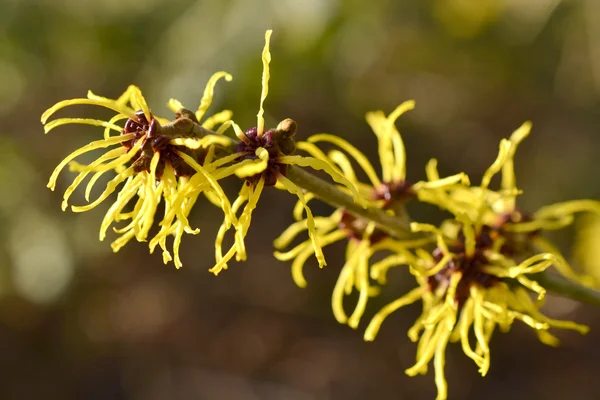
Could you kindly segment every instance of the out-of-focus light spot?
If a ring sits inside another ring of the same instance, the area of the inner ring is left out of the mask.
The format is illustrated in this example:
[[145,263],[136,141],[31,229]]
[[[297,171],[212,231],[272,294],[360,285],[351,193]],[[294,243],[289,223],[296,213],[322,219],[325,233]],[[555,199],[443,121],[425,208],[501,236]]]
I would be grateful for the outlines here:
[[165,283],[157,280],[138,283],[115,297],[110,306],[110,316],[113,332],[121,338],[135,341],[155,335],[167,325],[179,317],[185,305],[185,301],[181,295]]
[[9,265],[9,263],[6,255],[0,247],[0,298],[6,294],[10,292]]
[[10,140],[2,138],[0,142],[0,212],[8,216],[14,213],[16,208],[23,202],[31,186],[33,175],[32,167],[24,159],[19,156],[18,151]]
[[587,34],[587,42],[589,50],[588,52],[595,85],[596,93],[600,93],[600,37],[599,39],[600,31],[600,3],[597,1],[588,0],[584,2],[585,11],[584,13],[586,20],[585,22]]
[[[282,362],[278,369],[280,374],[284,375],[293,382],[308,388],[312,391],[318,391],[326,388],[339,379],[342,379],[344,372],[354,371],[357,366],[355,355],[350,355],[344,356],[336,345],[331,343],[327,340],[306,338],[300,340],[293,344],[289,350],[290,356]],[[366,377],[357,377],[355,382],[359,382]]]
[[74,265],[72,256],[64,235],[56,222],[52,220],[34,207],[26,207],[14,218],[9,238],[9,253],[13,263],[13,284],[16,291],[26,299],[35,303],[50,303],[58,299],[71,281],[74,274]]
[[572,18],[564,23],[561,34],[562,47],[558,64],[555,70],[555,83],[554,87],[555,91],[554,97],[559,98],[563,102],[579,108],[586,107],[593,103],[596,97],[595,89],[595,85],[590,55],[588,50],[585,25],[581,24],[579,20]]
[[[226,5],[224,2],[214,2],[199,1],[191,3],[181,15],[172,21],[162,33],[154,45],[148,58],[155,59],[160,59],[160,64],[151,62],[141,66],[140,76],[142,81],[154,82],[154,88],[145,93],[149,98],[149,104],[159,104],[165,98],[174,96],[189,108],[198,107],[198,103],[205,85],[196,83],[205,82],[216,70],[223,70],[232,73],[228,60],[230,53],[237,54],[226,41],[239,30],[243,30],[245,26],[229,24],[227,20],[231,18],[231,13],[223,11]],[[214,104],[214,108],[218,106],[218,98]],[[250,8],[253,3],[247,2]],[[218,87],[226,83],[220,82]],[[216,90],[217,98],[220,90]],[[223,17],[215,18],[216,14]],[[225,47],[228,51],[224,52]]]
[[506,8],[501,26],[500,32],[513,43],[518,44],[530,43],[540,32],[545,25],[555,9],[563,0],[504,0]]
[[82,300],[78,309],[78,317],[79,327],[89,340],[96,343],[107,342],[115,339],[115,333],[111,323],[110,312],[110,293],[106,291],[89,291]]
[[130,398],[141,399],[156,399],[173,398],[175,392],[178,398],[191,399],[225,399],[248,400],[271,399],[304,400],[308,398],[293,396],[297,392],[292,389],[285,392],[284,396],[260,396],[256,394],[256,386],[260,381],[231,373],[215,371],[210,369],[169,367],[165,364],[151,363],[130,362],[123,368],[121,381],[126,391],[131,394]]
[[[255,44],[260,44],[265,30],[274,27],[272,8],[268,6],[269,0],[231,0],[226,8],[221,7],[220,12],[224,14],[222,20],[217,23],[223,27],[223,31],[229,40],[233,39],[232,45],[239,47],[250,47],[248,54],[254,53]],[[199,2],[206,5],[209,4],[224,4],[224,2]],[[238,48],[235,53],[240,54],[240,49]]]
[[235,372],[244,375],[253,373],[260,369],[271,360],[284,348],[285,329],[280,322],[270,317],[255,313],[248,313],[234,319],[225,327],[219,331],[211,341],[210,356],[222,363],[221,367],[226,367],[227,360],[235,359]]
[[0,115],[5,115],[11,111],[18,103],[22,95],[25,84],[25,78],[18,68],[12,64],[2,60],[0,60]]
[[105,0],[101,1],[91,0],[61,0],[49,2],[54,6],[61,11],[85,20],[94,20],[114,18],[120,15],[134,14],[141,13],[156,6],[158,0]]
[[340,74],[347,77],[356,77],[364,74],[373,63],[379,59],[388,41],[387,32],[381,24],[379,20],[380,14],[374,13],[348,24],[345,28],[339,32],[338,39],[334,45],[332,54],[333,58],[332,62]]
[[575,311],[581,307],[581,303],[571,299],[562,297],[552,296],[548,296],[544,305],[543,309],[545,314],[552,318],[565,319],[571,319],[570,317]]
[[279,22],[285,27],[288,40],[287,47],[300,51],[305,49],[314,43],[321,35],[332,17],[338,8],[338,0],[306,0],[302,1],[292,0],[271,0],[271,7],[274,13],[274,19]]
[[90,258],[108,255],[113,253],[109,244],[109,239],[102,242],[98,240],[98,229],[90,229],[91,226],[95,226],[99,217],[93,213],[83,213],[78,215],[72,222],[72,236],[74,243],[74,249],[78,257],[86,257]]
[[435,3],[433,12],[435,17],[446,30],[450,34],[456,37],[467,38],[475,37],[483,31],[486,27],[497,19],[502,9],[503,1],[499,0],[480,0],[476,1],[466,0],[439,0]]
[[464,107],[469,101],[468,94],[461,90],[459,82],[450,79],[446,76],[433,74],[424,72],[419,72],[407,83],[406,90],[408,98],[413,98],[418,99],[417,106],[415,110],[411,112],[411,116],[421,124],[433,126],[437,128],[443,128],[454,121],[460,109]]

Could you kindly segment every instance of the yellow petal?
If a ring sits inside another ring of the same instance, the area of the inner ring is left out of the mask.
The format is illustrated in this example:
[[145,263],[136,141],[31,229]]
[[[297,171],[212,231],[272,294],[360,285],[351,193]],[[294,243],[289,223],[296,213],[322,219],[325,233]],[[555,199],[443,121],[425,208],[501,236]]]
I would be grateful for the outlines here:
[[262,136],[264,132],[264,116],[263,118],[264,110],[263,105],[266,98],[268,94],[268,84],[270,76],[269,68],[269,64],[271,60],[271,55],[269,50],[270,38],[273,30],[267,30],[265,33],[265,45],[263,49],[262,56],[263,69],[262,78],[262,87],[261,94],[259,111],[257,115],[257,132],[258,136]]

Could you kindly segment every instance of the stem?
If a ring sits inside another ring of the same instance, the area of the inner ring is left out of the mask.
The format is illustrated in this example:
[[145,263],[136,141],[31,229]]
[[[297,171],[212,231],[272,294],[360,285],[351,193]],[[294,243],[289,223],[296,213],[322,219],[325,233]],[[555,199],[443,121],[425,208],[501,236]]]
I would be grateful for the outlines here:
[[337,208],[343,208],[355,216],[369,221],[373,221],[379,228],[399,239],[406,239],[414,236],[409,227],[404,221],[397,217],[390,215],[379,209],[371,208],[364,209],[355,202],[353,198],[340,190],[334,185],[296,166],[290,165],[287,172],[287,178],[294,182],[298,186],[312,193],[318,198],[327,203]]
[[[296,166],[290,165],[288,170],[287,177],[300,187],[312,193],[318,198],[334,207],[343,208],[355,216],[366,220],[375,222],[379,228],[399,239],[414,238],[415,234],[411,232],[406,222],[399,218],[390,215],[379,209],[372,208],[364,209],[354,202],[353,198],[340,190],[334,185]],[[551,293],[596,306],[600,306],[600,292],[577,284],[549,271],[545,271],[536,275],[535,279]]]
[[535,276],[535,279],[545,288],[552,293],[588,304],[600,307],[600,292],[596,290],[589,288],[580,285],[548,271],[546,271]]
[[[380,209],[374,208],[365,209],[355,203],[353,198],[340,190],[334,185],[301,168],[293,165],[288,165],[287,178],[303,189],[314,194],[318,198],[336,208],[342,208],[357,217],[373,222],[381,229],[398,239],[408,239],[413,238],[417,235],[412,233],[408,224],[409,219],[393,216]],[[548,271],[536,275],[535,279],[550,292],[565,297],[596,306],[600,306],[600,292],[580,285]],[[212,131],[206,130],[201,134],[216,134]]]

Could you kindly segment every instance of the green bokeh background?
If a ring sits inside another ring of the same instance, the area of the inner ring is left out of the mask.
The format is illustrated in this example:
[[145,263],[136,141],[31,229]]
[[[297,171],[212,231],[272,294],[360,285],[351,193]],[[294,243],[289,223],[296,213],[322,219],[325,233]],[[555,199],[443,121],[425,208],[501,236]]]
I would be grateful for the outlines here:
[[[600,198],[598,167],[600,107],[600,3],[596,0],[426,0],[422,1],[262,0],[199,1],[181,0],[2,0],[0,8],[0,399],[425,399],[436,396],[432,371],[425,377],[409,378],[402,372],[414,362],[415,347],[404,333],[419,313],[418,305],[397,313],[386,322],[376,343],[363,343],[361,333],[335,323],[330,308],[330,295],[343,259],[342,247],[327,249],[328,266],[320,271],[312,261],[307,264],[308,289],[297,289],[289,276],[289,265],[273,260],[271,242],[291,221],[292,197],[269,189],[262,197],[248,238],[249,260],[215,277],[207,272],[213,261],[212,243],[219,216],[215,209],[199,203],[190,222],[204,229],[199,236],[186,236],[182,249],[184,269],[163,265],[159,253],[149,257],[145,244],[132,243],[116,255],[97,238],[100,221],[108,203],[82,215],[60,211],[61,194],[73,177],[64,172],[54,193],[44,187],[54,166],[72,150],[100,136],[99,129],[77,126],[60,128],[45,137],[38,117],[58,100],[84,96],[87,90],[115,98],[132,82],[140,86],[156,114],[169,116],[165,101],[174,96],[191,108],[197,105],[207,79],[217,69],[233,73],[234,81],[219,84],[213,111],[229,107],[242,127],[254,125],[260,92],[260,53],[265,29],[273,27],[271,85],[265,112],[270,127],[288,116],[299,122],[299,138],[323,131],[344,136],[376,160],[376,142],[364,119],[365,111],[381,109],[387,113],[404,100],[414,98],[418,107],[398,121],[408,150],[408,179],[421,180],[427,159],[437,157],[443,174],[467,171],[476,183],[497,152],[498,142],[526,120],[534,121],[533,135],[520,147],[516,162],[520,187],[526,189],[520,204],[526,210],[569,198]],[[598,392],[600,314],[597,309],[550,296],[545,312],[553,317],[573,319],[592,326],[588,336],[558,331],[564,345],[554,350],[539,343],[531,330],[516,323],[510,334],[496,334],[492,341],[492,366],[487,378],[479,378],[476,367],[455,344],[449,348],[446,368],[451,399],[595,399]],[[364,323],[381,305],[413,286],[407,274],[396,270],[382,297],[370,303]],[[107,116],[102,110],[80,107],[63,114],[76,116]],[[568,255],[571,232],[555,236]],[[417,208],[415,218],[431,221],[439,215]],[[315,213],[327,213],[327,206],[315,205]],[[83,202],[79,192],[72,200]]]

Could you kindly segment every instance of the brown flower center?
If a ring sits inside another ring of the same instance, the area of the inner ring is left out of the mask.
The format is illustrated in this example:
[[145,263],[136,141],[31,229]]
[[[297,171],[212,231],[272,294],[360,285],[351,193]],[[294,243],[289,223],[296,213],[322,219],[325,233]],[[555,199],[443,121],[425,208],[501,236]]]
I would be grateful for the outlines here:
[[263,176],[265,180],[265,186],[273,186],[277,183],[277,178],[280,174],[286,177],[288,165],[278,162],[278,157],[286,155],[292,155],[296,149],[295,143],[293,139],[297,126],[295,122],[290,119],[286,119],[275,129],[270,129],[260,136],[258,134],[257,127],[253,127],[248,129],[244,132],[246,140],[241,141],[237,146],[236,152],[244,154],[240,157],[238,161],[242,161],[248,159],[257,159],[256,150],[260,148],[264,148],[268,152],[269,158],[266,170],[261,173],[246,178],[246,182],[250,184],[255,184]]
[[174,146],[168,143],[173,139],[179,137],[190,137],[193,129],[194,121],[186,115],[182,113],[178,113],[179,117],[174,121],[172,126],[178,129],[165,129],[160,125],[156,119],[151,116],[151,121],[148,120],[142,110],[136,112],[136,119],[128,119],[121,134],[135,134],[132,140],[122,143],[125,148],[130,149],[140,141],[142,141],[141,149],[134,157],[133,166],[136,173],[144,171],[150,172],[150,164],[153,156],[156,152],[160,152],[160,159],[157,168],[156,173],[158,180],[162,176],[166,163],[170,164],[174,170],[176,176],[191,176],[195,171],[174,151],[178,150],[185,153],[197,161],[204,157],[204,153],[195,151],[182,146]]

